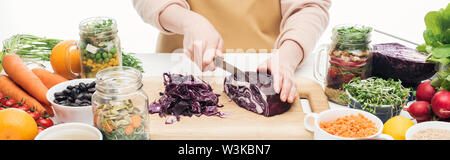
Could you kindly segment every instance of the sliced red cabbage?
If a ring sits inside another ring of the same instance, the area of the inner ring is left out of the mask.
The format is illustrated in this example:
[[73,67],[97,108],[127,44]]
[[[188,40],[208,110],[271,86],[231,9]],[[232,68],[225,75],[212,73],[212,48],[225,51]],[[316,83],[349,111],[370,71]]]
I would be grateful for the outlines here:
[[210,85],[203,81],[191,75],[186,76],[179,74],[174,74],[164,73],[163,75],[165,90],[163,93],[160,93],[161,97],[159,100],[154,102],[149,105],[149,113],[153,114],[158,112],[161,117],[170,115],[165,124],[170,124],[174,122],[173,116],[175,116],[177,121],[179,121],[181,116],[187,116],[191,117],[193,115],[199,116],[203,115],[225,117],[225,114],[218,111],[216,107],[224,107],[218,104],[220,95],[214,93]]

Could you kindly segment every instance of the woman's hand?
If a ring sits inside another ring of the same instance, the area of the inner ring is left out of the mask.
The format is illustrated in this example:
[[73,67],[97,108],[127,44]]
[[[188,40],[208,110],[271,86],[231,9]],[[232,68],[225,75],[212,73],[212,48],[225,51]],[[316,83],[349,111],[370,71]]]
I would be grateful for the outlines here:
[[222,51],[223,45],[223,40],[221,36],[213,26],[207,19],[200,15],[194,13],[191,18],[185,21],[183,29],[184,39],[183,43],[184,51],[192,61],[198,65],[202,71],[215,70],[214,61],[214,57],[218,56],[223,57]]
[[223,44],[223,40],[221,36],[211,23],[205,18],[199,14],[186,9],[178,5],[170,5],[161,13],[160,18],[160,22],[164,29],[171,32],[184,35],[184,40],[183,44],[184,48],[184,51],[191,60],[199,66],[202,71],[214,70],[215,68],[213,64],[214,57],[217,56],[223,57],[222,52]]
[[280,100],[283,102],[293,103],[298,96],[297,88],[294,77],[294,73],[297,67],[303,58],[303,51],[297,43],[293,41],[287,40],[282,45],[279,49],[278,53],[274,53],[271,58],[270,58],[258,66],[258,71],[269,71],[273,77],[273,84],[275,92],[280,94]]

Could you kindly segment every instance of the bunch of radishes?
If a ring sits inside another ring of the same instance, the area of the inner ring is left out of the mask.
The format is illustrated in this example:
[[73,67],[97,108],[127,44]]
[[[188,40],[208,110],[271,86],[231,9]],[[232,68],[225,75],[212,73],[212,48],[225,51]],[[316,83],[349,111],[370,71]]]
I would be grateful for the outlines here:
[[431,84],[430,86],[430,81],[426,81],[421,83],[418,87],[416,91],[416,101],[407,108],[404,109],[415,119],[416,119],[418,123],[433,120],[450,121],[450,92],[445,90],[441,91],[437,91]]

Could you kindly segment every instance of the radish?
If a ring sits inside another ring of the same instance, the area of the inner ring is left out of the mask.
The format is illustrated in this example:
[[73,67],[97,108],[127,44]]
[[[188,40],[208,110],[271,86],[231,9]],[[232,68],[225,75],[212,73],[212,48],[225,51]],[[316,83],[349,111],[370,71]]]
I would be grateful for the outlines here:
[[430,103],[426,101],[416,101],[407,108],[404,109],[413,117],[413,118],[417,120],[417,122],[422,122],[431,120],[432,114],[431,110]]
[[433,113],[439,117],[439,118],[443,119],[450,118],[450,92],[448,91],[438,91],[433,97],[431,102]]
[[431,103],[431,100],[436,91],[434,87],[430,85],[431,81],[424,81],[426,82],[422,82],[417,88],[416,93],[416,100],[419,101],[426,101]]

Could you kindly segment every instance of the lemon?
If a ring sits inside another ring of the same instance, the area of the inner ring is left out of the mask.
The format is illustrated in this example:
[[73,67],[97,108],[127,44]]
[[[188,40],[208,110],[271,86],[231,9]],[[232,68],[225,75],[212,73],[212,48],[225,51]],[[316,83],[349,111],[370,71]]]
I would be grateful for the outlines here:
[[407,132],[408,128],[414,125],[414,122],[407,118],[402,116],[396,116],[389,119],[389,120],[385,122],[383,129],[383,133],[391,136],[396,140],[404,140],[405,138],[406,130]]
[[38,130],[37,125],[35,121],[29,114],[22,110],[15,108],[9,108],[4,110],[0,111],[0,140],[33,140],[38,133]]

